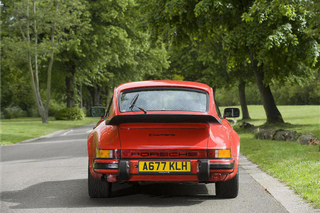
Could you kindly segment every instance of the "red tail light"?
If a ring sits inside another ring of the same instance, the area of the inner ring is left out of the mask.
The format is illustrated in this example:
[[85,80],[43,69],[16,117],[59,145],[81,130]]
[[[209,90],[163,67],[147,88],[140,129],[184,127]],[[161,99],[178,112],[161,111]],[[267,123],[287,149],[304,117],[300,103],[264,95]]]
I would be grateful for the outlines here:
[[207,150],[121,150],[121,158],[125,159],[128,158],[185,158],[189,159],[196,158],[207,158]]
[[211,159],[215,158],[215,150],[208,150],[208,158],[212,158]]

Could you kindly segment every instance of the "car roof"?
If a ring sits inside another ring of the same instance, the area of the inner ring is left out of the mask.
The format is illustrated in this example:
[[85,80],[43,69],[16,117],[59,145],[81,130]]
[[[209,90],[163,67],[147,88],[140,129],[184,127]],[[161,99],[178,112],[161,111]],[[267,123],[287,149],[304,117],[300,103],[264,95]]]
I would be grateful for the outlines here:
[[122,91],[131,89],[149,87],[174,87],[187,88],[191,88],[203,90],[208,92],[208,93],[212,90],[210,89],[212,88],[205,84],[196,82],[184,81],[164,80],[155,80],[151,81],[138,81],[134,82],[126,83],[120,85],[116,88],[117,92],[118,93],[122,92]]

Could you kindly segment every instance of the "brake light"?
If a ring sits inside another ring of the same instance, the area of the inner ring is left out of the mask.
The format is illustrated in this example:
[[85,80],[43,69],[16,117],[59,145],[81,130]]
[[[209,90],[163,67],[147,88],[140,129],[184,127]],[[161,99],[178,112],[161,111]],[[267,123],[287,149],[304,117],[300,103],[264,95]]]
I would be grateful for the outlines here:
[[119,154],[120,154],[119,150],[115,149],[116,150],[109,150],[97,149],[96,152],[96,158],[102,158],[115,159],[119,159]]
[[208,150],[208,158],[231,158],[231,150],[229,149],[226,149],[222,150]]

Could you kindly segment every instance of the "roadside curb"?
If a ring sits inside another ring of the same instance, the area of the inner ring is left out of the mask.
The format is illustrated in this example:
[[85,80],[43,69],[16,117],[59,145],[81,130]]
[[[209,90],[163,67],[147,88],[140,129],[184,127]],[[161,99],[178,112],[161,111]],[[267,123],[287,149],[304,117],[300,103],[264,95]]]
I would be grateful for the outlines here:
[[34,138],[29,139],[15,143],[11,144],[1,145],[0,146],[9,146],[21,143],[25,143],[37,141],[37,140],[45,138],[49,138],[55,135],[60,133],[69,131],[75,129],[87,126],[90,126],[94,124],[93,122],[93,124],[89,124],[82,126],[66,129],[60,130],[58,130],[54,132]]
[[[29,139],[19,142],[20,143],[26,143],[35,141],[41,139],[45,138],[49,138],[56,134],[61,133],[65,131],[71,130],[70,129],[66,129],[64,130],[60,130],[50,133],[46,135],[41,136],[34,138]],[[74,128],[70,128],[72,129]]]
[[50,133],[46,135],[38,136],[40,137],[33,138],[18,142],[10,144],[4,144],[6,145],[1,144],[0,146],[11,146],[22,143],[25,143],[37,141],[37,140],[45,138],[49,138],[56,134],[69,130],[71,129],[66,129],[64,130],[60,130]]
[[314,209],[311,204],[305,201],[291,189],[283,183],[282,183],[277,179],[264,172],[259,168],[257,164],[255,164],[250,161],[244,156],[240,154],[240,166],[254,179],[269,193],[282,205],[286,208],[288,212],[293,213],[309,212],[312,213],[319,213],[320,209]]

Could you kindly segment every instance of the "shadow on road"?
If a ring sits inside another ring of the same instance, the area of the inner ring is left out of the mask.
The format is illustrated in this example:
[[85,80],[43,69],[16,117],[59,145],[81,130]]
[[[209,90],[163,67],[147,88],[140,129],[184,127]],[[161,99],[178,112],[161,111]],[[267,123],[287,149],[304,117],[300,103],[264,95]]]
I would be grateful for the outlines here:
[[87,179],[79,179],[75,180],[57,181],[39,183],[21,190],[15,191],[7,191],[1,192],[1,201],[10,202],[17,205],[10,205],[12,209],[25,209],[48,208],[74,208],[120,206],[151,206],[155,207],[178,206],[186,206],[195,205],[209,199],[216,199],[215,195],[208,195],[208,190],[205,184],[192,185],[172,184],[154,184],[142,185],[120,184],[113,184],[113,197],[106,199],[90,199],[87,192]]

